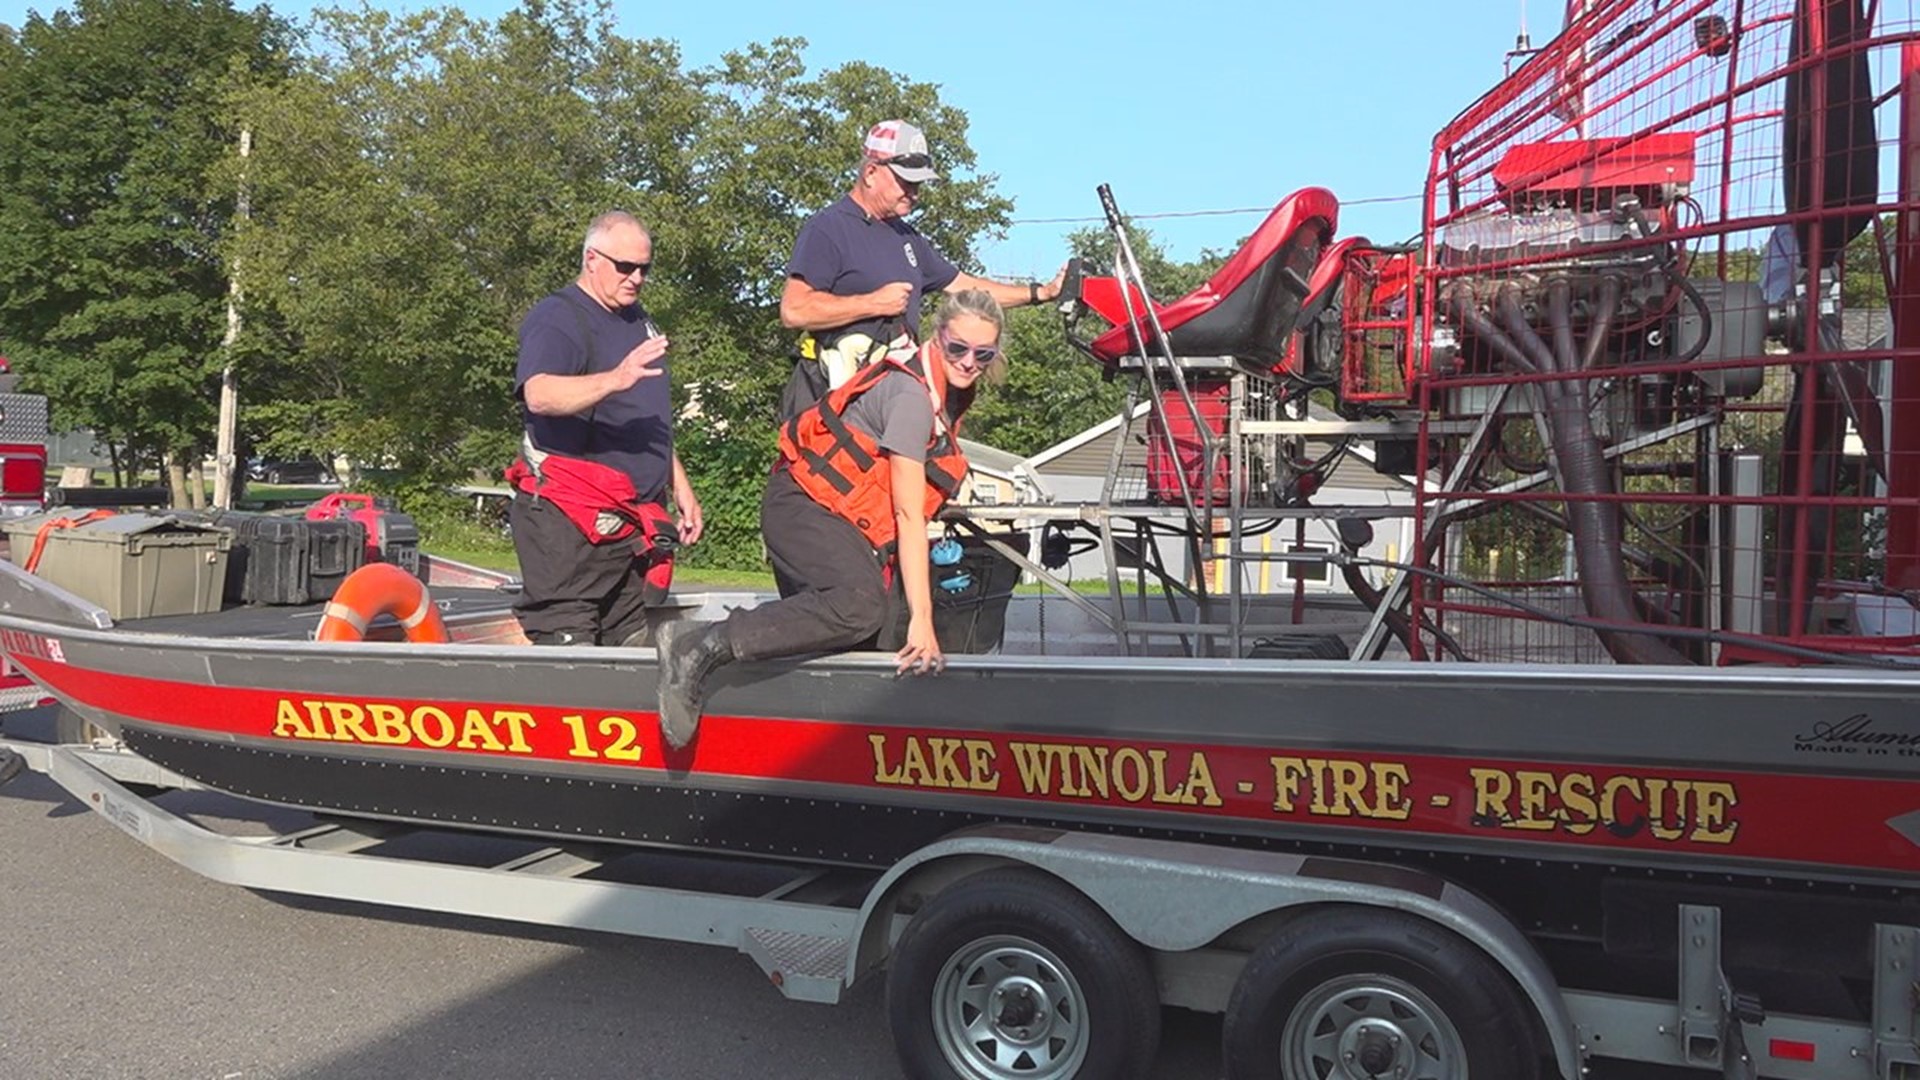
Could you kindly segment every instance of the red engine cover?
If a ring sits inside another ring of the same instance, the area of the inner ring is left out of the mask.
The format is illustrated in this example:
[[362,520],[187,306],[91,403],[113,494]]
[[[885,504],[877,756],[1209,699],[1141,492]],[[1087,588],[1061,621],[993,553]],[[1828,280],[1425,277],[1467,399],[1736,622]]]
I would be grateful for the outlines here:
[[[1550,202],[1574,206],[1594,204],[1596,195],[1628,192],[1638,195],[1647,207],[1663,205],[1670,199],[1674,185],[1690,185],[1694,177],[1695,133],[1662,131],[1635,138],[1607,138],[1518,144],[1508,150],[1494,167],[1493,178],[1511,207]],[[1610,198],[1597,202],[1606,206]]]

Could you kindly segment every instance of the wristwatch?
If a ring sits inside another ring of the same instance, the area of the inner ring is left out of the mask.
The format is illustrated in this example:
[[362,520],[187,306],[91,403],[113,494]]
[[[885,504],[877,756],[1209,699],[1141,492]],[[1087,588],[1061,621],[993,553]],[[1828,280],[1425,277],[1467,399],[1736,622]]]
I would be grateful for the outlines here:
[[1029,281],[1029,300],[1030,304],[1038,304],[1040,301],[1040,287],[1037,281]]

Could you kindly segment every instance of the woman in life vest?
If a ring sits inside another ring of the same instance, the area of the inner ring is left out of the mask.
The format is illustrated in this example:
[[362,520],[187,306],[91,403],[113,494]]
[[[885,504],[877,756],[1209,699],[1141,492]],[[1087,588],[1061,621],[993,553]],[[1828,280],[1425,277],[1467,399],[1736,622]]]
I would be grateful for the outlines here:
[[957,442],[960,419],[974,398],[977,380],[999,356],[1004,313],[984,290],[963,290],[946,297],[927,343],[872,364],[781,427],[779,459],[762,501],[762,530],[782,598],[710,624],[668,623],[660,635],[659,705],[663,730],[675,747],[690,741],[699,720],[703,682],[714,669],[735,659],[752,660],[849,649],[875,641],[888,616],[891,575],[898,572],[909,615],[904,645],[894,656],[902,673],[939,672],[945,663],[934,629],[927,523],[959,488],[968,468]]

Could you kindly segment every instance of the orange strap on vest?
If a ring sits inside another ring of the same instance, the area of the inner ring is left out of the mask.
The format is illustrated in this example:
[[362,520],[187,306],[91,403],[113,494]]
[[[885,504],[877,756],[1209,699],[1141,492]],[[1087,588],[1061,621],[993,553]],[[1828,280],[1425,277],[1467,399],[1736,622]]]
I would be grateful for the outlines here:
[[[853,378],[781,427],[780,451],[798,485],[813,499],[860,530],[878,552],[890,557],[896,538],[890,473],[876,439],[847,425],[843,415],[855,400],[894,371],[904,372],[925,388],[932,371],[938,413],[944,411],[945,389],[944,370],[925,345],[910,363],[890,358],[863,368]],[[937,430],[929,442],[926,464],[925,514],[930,519],[958,492],[968,467],[952,430]]]
[[78,527],[114,515],[116,511],[109,509],[93,509],[77,518],[57,517],[42,523],[37,530],[29,555],[22,566],[30,574],[35,571],[44,553],[45,546],[51,535],[58,530]]
[[364,565],[345,579],[327,604],[316,633],[316,640],[326,642],[347,642],[362,641],[372,620],[380,614],[390,614],[400,621],[408,641],[442,643],[450,642],[450,635],[424,584],[408,572],[389,562]]

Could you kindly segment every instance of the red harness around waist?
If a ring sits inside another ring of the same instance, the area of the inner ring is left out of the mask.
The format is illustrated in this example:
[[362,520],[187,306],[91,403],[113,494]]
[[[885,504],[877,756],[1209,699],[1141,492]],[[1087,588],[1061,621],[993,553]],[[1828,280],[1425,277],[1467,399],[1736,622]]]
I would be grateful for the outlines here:
[[[544,457],[538,473],[523,458],[517,459],[506,471],[505,480],[519,491],[548,500],[568,517],[591,543],[598,544],[630,540],[637,531],[643,533],[641,547],[651,547],[658,538],[678,536],[672,518],[661,504],[641,500],[626,472],[599,463],[550,453]],[[611,532],[600,532],[600,514],[611,514],[617,521]]]
[[[780,451],[798,485],[820,504],[859,528],[876,550],[890,555],[896,538],[890,468],[875,439],[845,423],[844,414],[855,400],[892,372],[905,372],[926,388],[931,372],[936,414],[945,412],[944,367],[924,348],[907,364],[890,358],[870,365],[781,427]],[[927,451],[924,509],[929,521],[957,491],[968,469],[953,429],[937,423]]]

